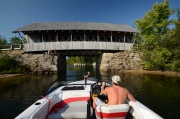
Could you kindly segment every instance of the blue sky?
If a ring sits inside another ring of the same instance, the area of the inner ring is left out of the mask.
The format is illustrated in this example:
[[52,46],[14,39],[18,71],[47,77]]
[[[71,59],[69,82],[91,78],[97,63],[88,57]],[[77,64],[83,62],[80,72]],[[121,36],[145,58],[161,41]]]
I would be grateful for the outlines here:
[[[11,32],[30,23],[35,22],[97,22],[108,23],[125,24],[131,26],[135,26],[134,21],[143,17],[147,11],[151,10],[154,3],[159,2],[157,3],[161,3],[165,0],[0,0],[0,35],[4,37],[8,40],[12,37],[16,36],[19,37],[19,35]],[[180,0],[169,0],[171,8],[180,7]]]

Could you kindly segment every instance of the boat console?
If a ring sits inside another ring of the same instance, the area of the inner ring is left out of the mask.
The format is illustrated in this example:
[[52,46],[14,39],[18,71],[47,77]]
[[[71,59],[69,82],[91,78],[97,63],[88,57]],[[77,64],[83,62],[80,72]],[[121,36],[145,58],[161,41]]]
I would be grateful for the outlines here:
[[[105,81],[99,81],[91,85],[91,88],[92,96],[91,96],[93,100],[93,97],[97,97],[106,103],[108,102],[108,97],[106,95],[102,94],[101,95],[101,91],[102,83]],[[105,82],[106,86],[105,84],[105,88],[110,86],[111,85]]]

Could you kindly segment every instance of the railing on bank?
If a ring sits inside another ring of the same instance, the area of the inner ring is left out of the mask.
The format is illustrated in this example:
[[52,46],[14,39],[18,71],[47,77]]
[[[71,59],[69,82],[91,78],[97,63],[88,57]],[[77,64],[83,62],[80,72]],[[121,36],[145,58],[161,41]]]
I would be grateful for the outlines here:
[[23,49],[23,45],[21,44],[15,44],[11,45],[0,45],[0,51],[14,50],[19,50]]

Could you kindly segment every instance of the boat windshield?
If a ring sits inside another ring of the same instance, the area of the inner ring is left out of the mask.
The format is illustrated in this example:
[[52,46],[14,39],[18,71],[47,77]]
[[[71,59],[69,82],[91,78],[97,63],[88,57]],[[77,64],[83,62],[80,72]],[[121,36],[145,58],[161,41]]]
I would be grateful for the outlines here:
[[[65,82],[67,81],[62,81],[58,79],[57,79],[46,92],[43,96],[44,96],[48,94],[59,87],[63,86],[72,85],[82,85],[82,83],[80,84],[76,84],[78,83],[74,84],[72,83],[76,81],[69,81]],[[98,80],[94,77],[90,77],[88,78],[87,79],[87,80],[96,81]],[[73,89],[75,90],[79,90],[77,89],[83,90],[85,89],[83,89],[79,87],[80,88]],[[68,77],[74,77],[72,76],[65,76]],[[90,85],[92,84],[88,84],[88,83],[85,85]],[[65,89],[68,90],[68,88]],[[69,89],[70,91],[70,88]],[[71,89],[72,91],[72,88]]]

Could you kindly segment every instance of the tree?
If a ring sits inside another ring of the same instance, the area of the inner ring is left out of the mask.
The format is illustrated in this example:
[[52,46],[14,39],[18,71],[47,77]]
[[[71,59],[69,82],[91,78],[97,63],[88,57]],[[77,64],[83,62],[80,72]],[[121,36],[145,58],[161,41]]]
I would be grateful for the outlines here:
[[6,38],[5,38],[0,35],[0,45],[6,45],[7,43],[7,42]]
[[[168,0],[164,0],[164,2],[160,4],[157,3],[153,5],[152,10],[146,12],[145,16],[140,20],[136,20],[135,23],[137,27],[140,32],[136,37],[143,40],[140,42],[143,47],[143,56],[142,58],[144,62],[144,67],[145,69],[156,70],[174,70],[179,71],[180,69],[180,64],[179,66],[180,60],[180,12],[180,8],[177,8],[173,10],[170,10],[169,6],[169,2]],[[173,12],[177,14],[177,19],[169,20],[169,17]],[[172,27],[170,29],[170,26],[174,26]]]
[[81,57],[75,56],[77,57],[68,57],[66,61],[67,61],[67,64],[72,65],[75,63],[82,63],[91,64],[95,62],[96,61],[96,57],[95,57],[90,56],[92,57],[88,56],[83,57],[85,56],[79,56]]
[[20,38],[15,36],[15,37],[10,38],[10,40],[9,44],[22,44],[26,42],[25,38]]
[[164,2],[159,4],[157,3],[155,3],[150,11],[146,12],[145,16],[140,20],[136,20],[135,23],[136,24],[138,29],[140,32],[139,36],[140,36],[142,40],[143,38],[143,42],[142,42],[145,47],[152,47],[160,45],[159,43],[162,39],[163,40],[161,36],[167,33],[168,29],[168,25],[169,26],[171,22],[168,20],[170,15],[172,14],[172,12],[169,7],[169,2],[168,0],[164,0]]

